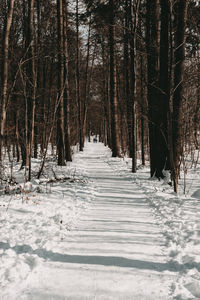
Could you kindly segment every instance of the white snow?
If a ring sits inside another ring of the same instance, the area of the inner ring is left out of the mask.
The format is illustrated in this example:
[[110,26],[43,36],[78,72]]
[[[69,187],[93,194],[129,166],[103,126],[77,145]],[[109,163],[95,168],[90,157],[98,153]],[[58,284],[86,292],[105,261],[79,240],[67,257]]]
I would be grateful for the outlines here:
[[[0,299],[19,300],[24,299],[105,299],[164,300],[177,299],[181,300],[200,299],[200,213],[199,194],[200,188],[199,177],[192,173],[189,179],[189,188],[185,197],[183,194],[175,195],[166,181],[158,181],[150,179],[148,167],[139,167],[137,174],[130,173],[131,163],[130,159],[112,158],[110,150],[101,143],[87,143],[83,152],[74,154],[74,160],[65,167],[57,167],[54,159],[50,156],[46,165],[44,176],[39,180],[23,184],[23,171],[17,171],[20,165],[15,165],[14,173],[19,184],[13,187],[8,187],[14,191],[6,195],[2,194],[0,200]],[[39,160],[34,160],[33,167],[36,172]],[[200,169],[197,164],[195,172],[198,176]]]

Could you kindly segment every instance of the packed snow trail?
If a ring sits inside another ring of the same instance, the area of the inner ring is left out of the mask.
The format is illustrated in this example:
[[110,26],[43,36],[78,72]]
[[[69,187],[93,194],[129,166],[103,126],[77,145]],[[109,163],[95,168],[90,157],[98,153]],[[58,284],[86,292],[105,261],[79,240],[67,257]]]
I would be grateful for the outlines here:
[[18,290],[12,294],[13,299],[36,299],[40,300],[47,299],[80,299],[129,300],[167,300],[172,299],[172,286],[177,278],[176,270],[168,261],[165,251],[165,240],[149,205],[144,192],[128,178],[124,178],[115,172],[107,162],[110,152],[102,143],[87,143],[83,153],[77,154],[74,163],[78,167],[82,166],[86,171],[88,177],[96,188],[94,199],[75,228],[58,243],[49,241],[48,247],[34,250],[34,254],[42,260],[32,271],[26,280],[19,285]]

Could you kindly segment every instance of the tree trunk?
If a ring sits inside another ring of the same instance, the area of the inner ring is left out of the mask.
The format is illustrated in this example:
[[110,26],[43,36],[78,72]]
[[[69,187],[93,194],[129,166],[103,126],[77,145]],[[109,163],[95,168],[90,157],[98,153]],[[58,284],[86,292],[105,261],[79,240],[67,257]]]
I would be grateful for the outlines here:
[[116,65],[116,59],[115,46],[116,32],[115,17],[114,6],[114,2],[115,1],[111,0],[109,1],[110,11],[110,16],[109,33],[110,55],[110,93],[111,115],[111,127],[112,149],[112,156],[115,157],[120,156],[120,149],[119,128],[118,111],[117,90],[117,86]]
[[129,13],[129,2],[130,1],[126,0],[125,5],[125,12],[124,41],[124,76],[125,80],[124,84],[124,88],[126,100],[126,107],[127,127],[128,137],[127,141],[128,147],[128,155],[133,158],[132,136],[132,103],[130,95],[130,81],[129,62],[130,61],[129,56],[129,36],[130,38],[129,29],[130,22]]
[[7,110],[8,92],[8,74],[9,60],[8,56],[9,48],[9,40],[11,24],[12,24],[13,12],[14,4],[15,0],[10,0],[9,2],[9,6],[5,24],[2,52],[3,63],[2,68],[2,94],[1,113],[0,134],[0,161],[2,158],[2,150],[4,142],[5,127]]
[[[36,59],[37,65],[36,64],[37,74],[37,93],[36,104],[36,108],[39,107],[40,102],[44,101],[41,97],[40,93],[41,81],[42,66],[41,65],[42,62],[40,57],[41,53],[40,55],[41,34],[41,6],[40,8],[41,3],[40,0],[36,0],[37,10],[37,42],[36,47],[37,61]],[[34,136],[34,158],[37,158],[38,154],[38,126],[37,124],[39,120],[38,112],[37,114],[36,112],[35,117]]]
[[58,101],[57,122],[57,143],[58,161],[58,165],[63,166],[65,165],[65,131],[64,110],[64,51],[63,53],[64,48],[63,21],[63,1],[61,0],[57,0],[57,18],[58,40],[58,92]]
[[[21,157],[20,152],[20,144],[19,129],[19,111],[17,108],[15,112],[14,111],[15,127],[16,143],[16,150],[17,158],[17,162],[19,162]],[[17,97],[16,95],[14,99],[16,102],[17,104]]]
[[145,165],[145,115],[144,117],[145,111],[145,94],[144,90],[145,90],[144,86],[143,81],[145,77],[143,70],[143,56],[141,53],[140,60],[140,98],[143,103],[141,105],[141,155],[142,165]]
[[146,10],[146,26],[147,24],[146,33],[147,59],[148,77],[148,90],[147,95],[148,103],[149,135],[150,157],[150,167],[151,177],[155,176],[159,178],[163,178],[162,167],[158,162],[157,157],[160,151],[160,129],[159,125],[160,121],[160,107],[158,87],[159,85],[159,20],[159,6],[158,0],[148,0]]
[[63,0],[63,15],[64,15],[63,20],[63,24],[64,44],[64,50],[63,48],[64,54],[64,61],[65,65],[64,72],[64,86],[65,84],[64,91],[64,97],[65,117],[65,157],[66,161],[72,161],[71,145],[70,132],[70,107],[69,103],[70,99],[69,88],[69,79],[68,64],[69,60],[68,53],[68,49],[67,30],[67,4],[65,0]]
[[107,68],[108,64],[105,53],[105,42],[103,39],[101,43],[102,52],[103,72],[103,81],[102,79],[103,85],[103,98],[105,122],[105,128],[106,134],[105,132],[106,139],[106,143],[111,149],[111,126],[110,109],[110,105],[108,91],[109,86],[108,81],[109,80],[108,77],[109,77]]
[[187,14],[188,0],[177,0],[174,7],[175,11],[174,10],[175,16],[175,25],[174,48],[175,46],[174,53],[174,83],[173,106],[173,147],[174,169],[173,179],[174,183],[174,191],[177,192],[178,188],[178,181],[180,170],[180,166],[181,158],[183,154],[182,120],[182,114],[183,92],[184,65],[185,55],[185,33]]
[[36,75],[35,64],[34,41],[34,0],[29,0],[28,3],[28,22],[26,38],[26,45],[28,62],[27,65],[27,86],[26,109],[26,167],[28,170],[28,180],[32,179],[31,178],[31,161],[32,149],[34,137],[35,112],[36,89]]
[[89,65],[90,55],[91,41],[90,43],[91,35],[91,15],[90,15],[88,32],[87,43],[87,49],[86,60],[85,75],[84,90],[83,107],[83,111],[82,115],[83,119],[82,123],[83,129],[83,138],[86,134],[87,116],[88,106],[88,99],[90,87],[90,79],[88,75],[89,75]]
[[133,6],[132,0],[130,0],[130,31],[131,35],[130,38],[130,56],[131,58],[130,63],[131,71],[130,69],[131,81],[131,95],[132,99],[131,104],[131,115],[132,119],[131,124],[131,130],[132,138],[131,136],[132,144],[132,172],[136,174],[137,160],[137,140],[136,119],[136,69],[137,71],[136,64],[137,55],[136,46],[136,35],[138,23],[138,17],[140,2],[140,0],[137,0],[136,4],[135,5],[135,10]]
[[168,120],[170,105],[170,83],[169,72],[170,68],[169,63],[170,63],[169,56],[169,25],[170,9],[170,5],[169,0],[160,0],[161,10],[161,23],[160,46],[160,76],[159,80],[160,82],[159,87],[160,93],[159,97],[160,101],[160,112],[159,125],[158,123],[159,129],[159,144],[160,144],[157,155],[157,159],[158,163],[157,164],[160,169],[159,174],[165,169],[170,169],[169,158],[168,134]]
[[83,114],[82,105],[80,91],[80,66],[79,47],[79,0],[76,0],[76,96],[78,108],[78,132],[79,146],[79,150],[82,151],[83,151],[84,144],[83,129],[83,122],[82,117],[83,119],[82,112]]

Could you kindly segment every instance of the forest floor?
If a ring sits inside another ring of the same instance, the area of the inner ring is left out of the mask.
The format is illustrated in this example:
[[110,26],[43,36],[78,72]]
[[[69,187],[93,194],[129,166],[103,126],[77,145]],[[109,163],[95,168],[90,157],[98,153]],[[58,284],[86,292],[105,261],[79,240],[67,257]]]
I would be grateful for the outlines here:
[[[187,185],[181,182],[179,195],[174,194],[167,181],[150,180],[148,167],[139,166],[137,174],[130,174],[131,163],[130,159],[112,158],[110,150],[101,143],[86,143],[84,151],[74,154],[74,160],[65,167],[57,167],[54,158],[49,156],[43,175],[40,180],[33,179],[30,183],[23,184],[23,171],[19,171],[19,165],[15,164],[13,170],[17,183],[12,186],[8,184],[6,194],[0,189],[0,300],[11,300],[32,299],[38,300],[49,299],[62,299],[141,300],[200,299],[200,165],[196,165],[188,174]],[[38,170],[39,160],[34,159],[33,170]]]

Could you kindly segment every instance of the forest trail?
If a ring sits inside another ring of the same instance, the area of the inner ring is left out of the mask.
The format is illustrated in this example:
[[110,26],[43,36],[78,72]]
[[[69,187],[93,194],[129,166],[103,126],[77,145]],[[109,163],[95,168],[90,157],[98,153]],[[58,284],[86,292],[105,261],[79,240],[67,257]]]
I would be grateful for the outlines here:
[[172,285],[176,278],[176,273],[168,262],[165,252],[165,240],[145,195],[129,178],[125,178],[116,173],[108,163],[109,151],[102,143],[87,143],[83,152],[78,154],[74,163],[85,168],[88,178],[95,187],[94,197],[88,209],[84,213],[76,228],[70,231],[68,235],[59,243],[53,245],[51,250],[38,249],[35,253],[44,260],[32,270],[16,299],[36,299],[40,300],[47,299],[102,299],[107,300],[111,299],[136,300],[167,300],[172,299]]

